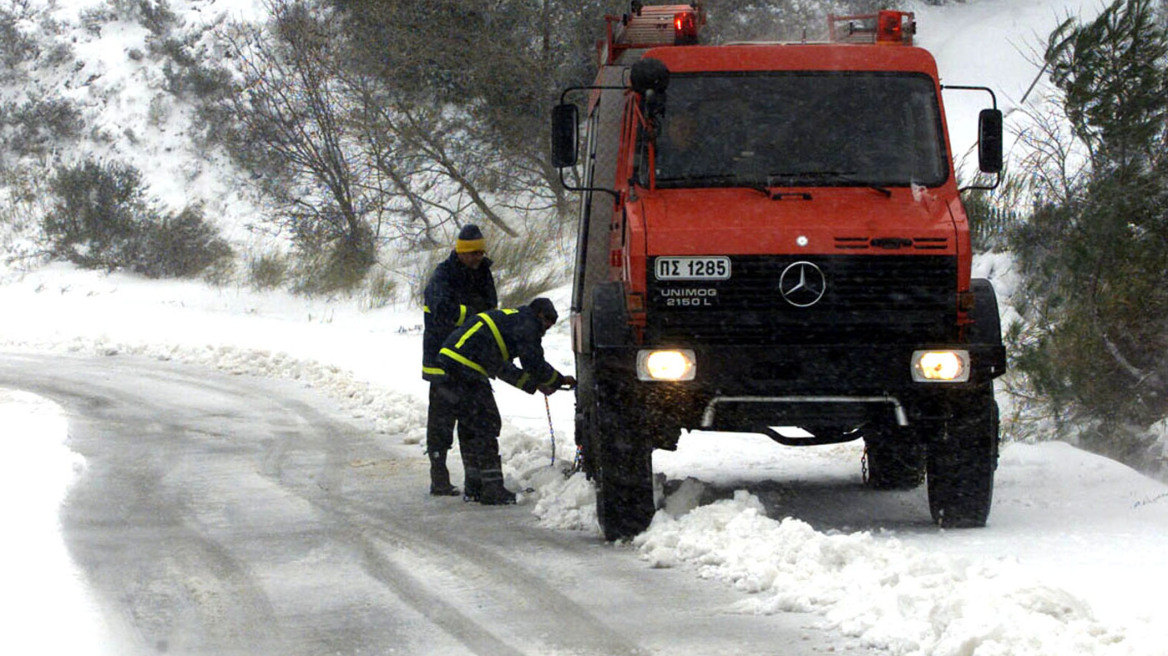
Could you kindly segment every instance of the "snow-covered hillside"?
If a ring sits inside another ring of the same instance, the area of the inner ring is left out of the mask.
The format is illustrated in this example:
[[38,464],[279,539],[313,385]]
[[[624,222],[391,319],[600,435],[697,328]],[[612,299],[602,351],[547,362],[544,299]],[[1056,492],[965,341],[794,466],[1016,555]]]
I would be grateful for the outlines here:
[[223,152],[202,147],[195,137],[196,123],[192,104],[179,91],[181,70],[174,53],[210,63],[223,60],[228,52],[219,34],[228,22],[260,20],[264,14],[260,0],[148,0],[141,3],[125,0],[32,0],[10,5],[16,28],[30,48],[7,84],[0,80],[0,101],[14,108],[51,100],[63,101],[77,112],[81,129],[74,139],[59,140],[37,155],[23,160],[9,159],[8,165],[41,169],[43,161],[70,163],[86,158],[127,163],[141,171],[150,195],[175,212],[195,203],[203,203],[205,212],[234,241],[246,241],[245,225],[255,222],[259,209]]

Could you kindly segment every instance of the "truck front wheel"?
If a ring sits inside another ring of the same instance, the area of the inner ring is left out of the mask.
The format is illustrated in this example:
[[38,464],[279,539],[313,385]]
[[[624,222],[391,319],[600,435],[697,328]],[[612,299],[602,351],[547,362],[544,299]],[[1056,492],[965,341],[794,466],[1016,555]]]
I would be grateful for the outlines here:
[[992,501],[994,474],[997,465],[999,428],[998,408],[994,399],[992,384],[958,397],[952,402],[952,417],[928,444],[927,463],[927,482],[930,511],[935,523],[944,528],[958,528],[981,527],[986,524]]
[[630,398],[620,393],[617,385],[597,383],[594,394],[595,402],[593,420],[589,423],[591,452],[595,457],[593,476],[597,500],[597,518],[606,540],[614,541],[633,537],[647,528],[655,511],[652,478],[652,448],[633,413],[624,409]]

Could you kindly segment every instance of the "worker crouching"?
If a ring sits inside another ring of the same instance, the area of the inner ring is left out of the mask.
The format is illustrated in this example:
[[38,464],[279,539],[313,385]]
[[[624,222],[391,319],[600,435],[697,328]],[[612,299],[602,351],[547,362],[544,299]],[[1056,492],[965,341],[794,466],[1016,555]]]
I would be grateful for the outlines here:
[[[530,394],[539,391],[549,396],[558,389],[575,387],[575,378],[561,374],[545,361],[541,338],[558,319],[554,304],[546,298],[537,298],[525,306],[513,309],[498,309],[477,314],[447,338],[438,353],[439,369],[445,373],[437,384],[459,426],[459,439],[469,466],[477,465],[482,487],[473,489],[467,480],[464,499],[489,505],[514,504],[517,496],[504,487],[498,442],[501,426],[501,419],[489,379],[498,378]],[[519,367],[512,363],[518,357]]]

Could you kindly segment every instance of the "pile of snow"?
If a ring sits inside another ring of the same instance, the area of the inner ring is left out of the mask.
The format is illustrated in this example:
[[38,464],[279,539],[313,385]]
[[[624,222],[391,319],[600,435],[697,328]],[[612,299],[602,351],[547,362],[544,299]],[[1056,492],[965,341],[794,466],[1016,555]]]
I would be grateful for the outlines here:
[[[753,594],[738,605],[739,613],[807,612],[823,615],[824,625],[860,639],[864,646],[898,654],[960,655],[965,654],[1165,654],[1156,622],[1142,606],[1147,599],[1132,605],[1142,621],[1123,616],[1114,617],[1115,625],[1097,618],[1092,606],[1103,598],[1076,595],[1017,559],[956,557],[928,546],[925,540],[901,540],[895,534],[825,533],[796,518],[771,519],[758,498],[740,489],[733,498],[697,508],[677,517],[661,511],[648,531],[634,539],[642,557],[657,567],[692,567],[700,577],[716,579]],[[1055,462],[1041,447],[1011,445],[1002,471],[1010,470],[1014,454]],[[1132,474],[1126,472],[1112,482],[1120,484]],[[1157,518],[1161,523],[1168,515],[1162,508]],[[1068,462],[1079,456],[1067,453]]]
[[[63,410],[53,402],[32,394],[0,388],[0,448],[4,448],[0,464],[0,514],[5,518],[6,536],[0,567],[0,580],[5,581],[0,597],[5,603],[6,627],[0,642],[10,645],[11,653],[53,653],[84,654],[100,643],[105,630],[99,611],[88,595],[79,570],[72,562],[60,534],[59,509],[69,487],[83,468],[84,460],[65,446],[67,424]],[[62,630],[62,619],[67,620],[69,630]]]

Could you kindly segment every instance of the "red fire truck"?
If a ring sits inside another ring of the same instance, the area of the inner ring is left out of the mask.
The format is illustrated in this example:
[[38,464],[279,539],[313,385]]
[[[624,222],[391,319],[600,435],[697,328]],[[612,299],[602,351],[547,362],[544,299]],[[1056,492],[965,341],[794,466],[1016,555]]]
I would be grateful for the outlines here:
[[[655,511],[652,450],[676,448],[682,430],[760,432],[785,445],[812,445],[863,439],[865,481],[876,489],[906,489],[926,481],[932,518],[943,527],[984,526],[990,510],[1000,431],[992,381],[1006,370],[995,292],[987,280],[972,280],[970,233],[950,150],[941,91],[990,89],[941,86],[934,57],[913,44],[914,16],[904,11],[830,18],[830,38],[824,42],[700,44],[706,15],[700,3],[648,7],[635,1],[629,14],[607,17],[607,38],[598,44],[599,70],[593,86],[566,90],[553,114],[553,159],[581,194],[571,320],[577,379],[576,433],[586,471],[596,486],[598,519],[607,540],[623,539],[644,530]],[[979,166],[983,172],[1001,175],[1002,118],[995,102],[979,116]],[[574,91],[587,102],[568,103]]]

